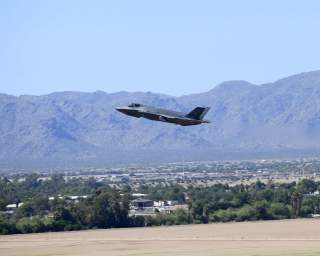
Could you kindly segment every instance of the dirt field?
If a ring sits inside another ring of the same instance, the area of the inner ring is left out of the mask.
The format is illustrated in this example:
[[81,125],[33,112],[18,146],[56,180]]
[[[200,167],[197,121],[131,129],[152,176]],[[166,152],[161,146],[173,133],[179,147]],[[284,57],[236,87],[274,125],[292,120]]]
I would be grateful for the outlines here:
[[51,233],[4,236],[0,236],[0,256],[7,256],[18,255],[25,256],[84,255],[96,256],[105,255],[111,256],[134,255],[147,255],[151,256],[160,255],[195,255],[240,256],[244,255],[259,256],[266,255],[291,256],[300,255],[311,256],[320,255],[320,220],[304,220],[273,221],[198,225],[146,228],[117,229]]

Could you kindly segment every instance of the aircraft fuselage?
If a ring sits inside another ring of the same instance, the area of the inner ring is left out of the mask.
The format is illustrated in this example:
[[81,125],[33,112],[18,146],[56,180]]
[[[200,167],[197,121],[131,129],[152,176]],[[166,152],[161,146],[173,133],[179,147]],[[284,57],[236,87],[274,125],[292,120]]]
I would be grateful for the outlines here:
[[[139,104],[132,104],[127,107],[120,107],[116,108],[116,110],[127,115],[132,116],[138,118],[144,118],[155,121],[160,121],[165,122],[182,125],[183,126],[193,125],[197,125],[203,123],[209,123],[209,121],[201,119],[193,118],[188,117],[188,114],[183,113],[170,110],[146,106]],[[208,110],[209,109],[204,110],[207,112]]]

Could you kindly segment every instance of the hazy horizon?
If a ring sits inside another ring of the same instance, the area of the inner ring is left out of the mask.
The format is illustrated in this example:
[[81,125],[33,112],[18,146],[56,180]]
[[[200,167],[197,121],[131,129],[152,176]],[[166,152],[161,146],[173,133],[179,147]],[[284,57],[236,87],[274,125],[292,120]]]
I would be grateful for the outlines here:
[[6,93],[0,91],[0,94],[5,94],[18,97],[23,96],[43,96],[52,94],[57,93],[69,93],[67,92],[76,93],[90,93],[103,92],[107,94],[115,94],[123,92],[128,93],[152,93],[162,95],[164,95],[177,98],[194,94],[198,94],[205,93],[213,89],[221,84],[225,82],[244,81],[256,86],[260,86],[270,84],[278,81],[279,80],[285,79],[292,76],[316,72],[320,71],[320,70],[311,70],[313,71],[308,71],[302,72],[295,74],[290,75],[286,77],[279,78],[273,81],[266,82],[261,84],[256,84],[246,80],[229,80],[223,81],[204,91],[195,92],[187,94],[178,95],[174,95],[167,93],[160,92],[154,91],[132,91],[122,90],[110,92],[103,90],[83,91],[85,90],[68,90],[54,91],[42,94],[22,94],[18,95]]

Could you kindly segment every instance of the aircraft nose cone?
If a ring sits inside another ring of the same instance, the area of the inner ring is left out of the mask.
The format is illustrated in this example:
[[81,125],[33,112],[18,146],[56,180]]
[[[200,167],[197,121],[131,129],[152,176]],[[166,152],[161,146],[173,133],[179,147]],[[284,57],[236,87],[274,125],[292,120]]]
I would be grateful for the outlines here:
[[119,107],[115,108],[116,110],[122,113],[127,114],[129,112],[128,108],[122,107]]
[[124,109],[120,107],[118,107],[114,108],[118,111],[123,113],[124,111]]

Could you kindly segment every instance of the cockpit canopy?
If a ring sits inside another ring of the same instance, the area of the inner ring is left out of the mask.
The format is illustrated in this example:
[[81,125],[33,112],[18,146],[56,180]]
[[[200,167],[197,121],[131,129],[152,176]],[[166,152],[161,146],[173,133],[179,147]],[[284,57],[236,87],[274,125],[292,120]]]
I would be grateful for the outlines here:
[[135,103],[130,103],[132,104],[128,105],[128,107],[141,107],[142,105],[143,104]]

